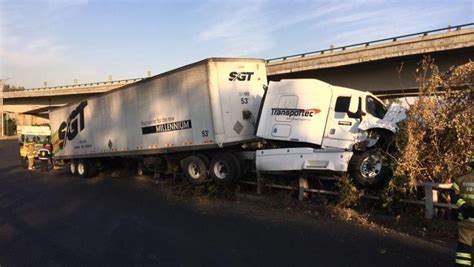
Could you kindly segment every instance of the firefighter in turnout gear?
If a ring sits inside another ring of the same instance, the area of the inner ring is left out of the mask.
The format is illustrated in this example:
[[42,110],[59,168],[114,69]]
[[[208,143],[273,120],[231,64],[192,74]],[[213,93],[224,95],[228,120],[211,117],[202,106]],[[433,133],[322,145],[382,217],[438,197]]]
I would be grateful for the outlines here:
[[469,164],[471,168],[470,172],[456,179],[452,185],[453,193],[451,198],[453,203],[455,203],[458,207],[458,240],[455,261],[455,266],[472,266],[472,248],[474,240],[474,173],[472,167],[474,166],[472,157]]
[[48,171],[48,166],[50,159],[50,153],[48,149],[43,148],[41,149],[40,149],[38,153],[38,157],[41,163],[41,171],[44,172]]
[[34,170],[35,156],[35,144],[33,143],[29,143],[31,144],[28,144],[27,152],[28,166],[28,170]]

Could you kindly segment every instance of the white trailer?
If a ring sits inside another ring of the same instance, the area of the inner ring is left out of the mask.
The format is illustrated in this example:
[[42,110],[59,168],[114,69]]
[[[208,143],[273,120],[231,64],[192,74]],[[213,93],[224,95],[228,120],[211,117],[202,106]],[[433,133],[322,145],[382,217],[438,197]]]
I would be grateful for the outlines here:
[[[95,172],[94,161],[114,157],[123,157],[157,155],[174,155],[184,168],[189,169],[188,175],[194,175],[194,182],[199,183],[208,176],[197,170],[204,164],[209,164],[210,156],[201,154],[197,155],[196,151],[205,150],[211,153],[227,151],[230,147],[257,139],[255,135],[255,122],[266,83],[265,61],[254,59],[230,59],[214,58],[205,60],[128,85],[101,95],[62,107],[50,112],[50,121],[53,132],[54,157],[59,160],[71,160],[71,173],[87,176]],[[235,160],[236,155],[230,153],[217,156]]]
[[111,159],[117,160],[121,158],[134,159],[141,164],[153,165],[156,172],[181,172],[194,184],[204,183],[210,176],[216,183],[226,184],[236,181],[249,169],[261,171],[312,171],[317,170],[348,171],[355,154],[364,156],[356,161],[366,168],[366,176],[357,180],[361,183],[371,183],[385,175],[379,159],[372,163],[375,154],[364,152],[367,147],[373,147],[386,131],[393,133],[397,122],[385,119],[385,106],[370,93],[337,87],[312,79],[272,82],[267,89],[265,60],[211,58],[167,72],[49,112],[53,139],[54,158],[69,161],[71,173],[87,177],[97,173],[97,166]]

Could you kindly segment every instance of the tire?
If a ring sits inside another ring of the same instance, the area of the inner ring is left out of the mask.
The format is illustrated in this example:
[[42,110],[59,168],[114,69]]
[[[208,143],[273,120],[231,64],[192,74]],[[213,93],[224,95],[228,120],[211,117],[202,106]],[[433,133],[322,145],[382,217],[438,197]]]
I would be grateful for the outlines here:
[[351,159],[349,165],[349,172],[351,176],[357,184],[359,186],[365,188],[375,188],[383,186],[388,180],[392,175],[392,171],[389,167],[380,150],[378,149],[371,149],[358,154],[354,154]]
[[78,162],[74,160],[73,159],[70,163],[69,168],[70,172],[73,176],[77,176],[78,175],[77,168],[77,164]]
[[206,164],[205,160],[199,156],[194,155],[187,157],[181,161],[181,166],[185,177],[191,184],[195,185],[199,185],[205,183],[208,179],[208,164]]
[[79,160],[77,164],[77,172],[79,176],[83,178],[87,178],[91,176],[92,172],[91,174],[92,169],[91,164],[89,160]]
[[242,172],[240,160],[234,154],[230,153],[220,153],[215,156],[211,161],[209,167],[211,177],[215,183],[222,186],[226,186],[234,183],[238,181],[241,177]]

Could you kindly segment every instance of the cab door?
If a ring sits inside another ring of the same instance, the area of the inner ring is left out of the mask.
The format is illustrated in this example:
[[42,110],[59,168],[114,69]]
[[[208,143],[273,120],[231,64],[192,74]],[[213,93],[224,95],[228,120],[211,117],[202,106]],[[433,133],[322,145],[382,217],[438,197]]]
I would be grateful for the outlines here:
[[[292,127],[292,123],[293,119],[283,116],[274,116],[275,120],[272,127],[271,136],[279,138],[289,138],[291,134]],[[282,95],[279,100],[277,108],[284,109],[296,109],[298,102],[298,96],[294,95]]]
[[356,135],[358,132],[358,126],[360,123],[360,119],[352,118],[348,116],[349,106],[352,98],[354,97],[359,98],[359,109],[361,106],[362,100],[360,96],[356,95],[339,95],[334,101],[328,118],[328,127],[327,125],[323,143],[323,147],[328,147],[348,149],[354,143]]

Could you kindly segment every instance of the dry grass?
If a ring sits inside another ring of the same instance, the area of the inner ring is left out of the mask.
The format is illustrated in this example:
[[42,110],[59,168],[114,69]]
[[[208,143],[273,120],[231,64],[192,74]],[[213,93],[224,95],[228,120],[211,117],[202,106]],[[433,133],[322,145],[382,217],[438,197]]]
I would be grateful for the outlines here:
[[466,171],[466,163],[472,154],[471,147],[473,143],[473,134],[472,101],[474,78],[474,61],[451,69],[447,72],[441,73],[436,65],[429,58],[421,62],[417,71],[417,78],[419,85],[418,99],[411,105],[407,114],[407,118],[397,137],[399,152],[395,158],[396,163],[395,176],[404,177],[403,186],[410,191],[415,190],[418,182],[425,181],[445,183],[462,174]]

